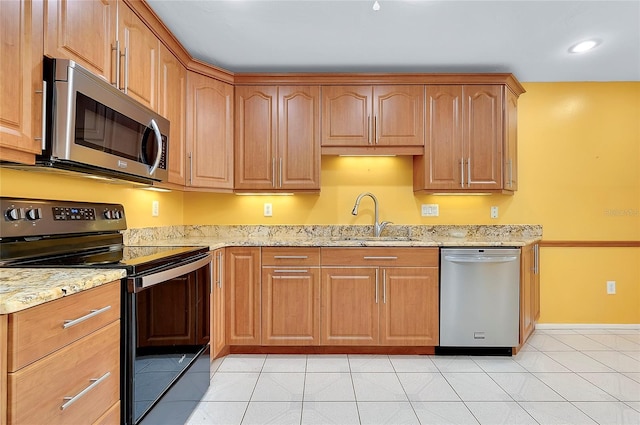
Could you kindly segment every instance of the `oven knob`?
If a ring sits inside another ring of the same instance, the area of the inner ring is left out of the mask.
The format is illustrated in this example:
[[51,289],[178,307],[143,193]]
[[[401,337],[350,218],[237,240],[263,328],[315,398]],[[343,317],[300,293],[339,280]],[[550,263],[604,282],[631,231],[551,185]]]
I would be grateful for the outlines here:
[[10,221],[14,221],[18,220],[22,218],[21,209],[19,208],[9,208],[5,213],[6,218]]
[[111,219],[113,218],[113,214],[112,211],[108,210],[107,209],[104,213],[104,217],[107,219]]
[[34,221],[38,220],[42,218],[42,210],[39,208],[33,208],[35,209],[28,210],[26,213],[26,218],[29,220]]
[[114,218],[117,219],[121,219],[122,217],[122,212],[118,210],[114,210],[113,213]]

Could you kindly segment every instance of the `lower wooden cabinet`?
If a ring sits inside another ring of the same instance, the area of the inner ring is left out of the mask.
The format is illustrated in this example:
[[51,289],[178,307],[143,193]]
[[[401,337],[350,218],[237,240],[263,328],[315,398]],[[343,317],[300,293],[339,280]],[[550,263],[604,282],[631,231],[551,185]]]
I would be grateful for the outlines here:
[[225,319],[226,341],[227,345],[261,345],[261,337],[260,272],[261,266],[260,247],[230,247],[226,248],[225,271],[227,287],[225,289],[226,311]]
[[520,301],[520,345],[524,344],[535,329],[535,324],[540,315],[539,267],[539,244],[531,244],[523,247],[521,251]]
[[382,269],[382,301],[379,312],[380,328],[380,345],[395,346],[435,346],[439,344],[439,300],[438,267],[415,267],[401,268],[391,267]]
[[262,345],[319,345],[320,341],[320,252],[319,248],[293,247],[264,247],[262,251]]
[[321,345],[378,345],[379,337],[377,268],[328,267],[322,267],[321,317]]
[[328,345],[434,346],[439,344],[438,248],[340,248],[322,248],[321,328],[321,344]]
[[210,342],[211,348],[211,358],[212,360],[220,356],[223,352],[226,346],[225,315],[225,275],[224,271],[225,257],[225,248],[213,250],[213,278],[211,296],[211,300],[212,310],[210,315],[211,319],[211,338]]
[[[47,424],[98,423],[120,423],[120,281],[105,285],[5,316],[0,323],[2,342],[2,403],[7,402],[0,422],[10,424],[37,424],[45,420]],[[93,310],[101,312],[69,326],[67,321],[82,318]]]
[[[214,358],[227,346],[437,346],[439,342],[439,319],[438,248],[387,248],[249,247],[233,247],[214,252],[214,279],[212,323],[212,348]],[[224,327],[225,340],[217,340],[221,327]]]

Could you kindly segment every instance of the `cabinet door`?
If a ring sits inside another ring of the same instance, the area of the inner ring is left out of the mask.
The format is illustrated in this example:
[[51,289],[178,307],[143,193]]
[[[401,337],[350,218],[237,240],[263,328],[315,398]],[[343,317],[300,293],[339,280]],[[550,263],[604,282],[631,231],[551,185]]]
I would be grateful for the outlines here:
[[43,13],[41,1],[0,1],[0,54],[1,60],[0,67],[0,160],[33,164],[35,160],[34,154],[41,152],[42,122],[42,59],[43,52],[42,19]]
[[375,145],[399,146],[424,146],[424,85],[414,86],[398,85],[400,86],[373,86],[373,114],[374,118],[372,139]]
[[434,267],[414,267],[412,268],[385,268],[381,270],[382,288],[382,296],[380,314],[380,345],[421,346],[436,346],[439,342],[439,310],[438,269]]
[[532,315],[534,324],[534,328],[540,316],[540,255],[539,244],[535,244],[533,247],[533,260],[532,283]]
[[125,55],[121,62],[120,79],[121,88],[125,93],[151,109],[157,110],[158,104],[157,98],[158,78],[158,63],[160,43],[156,36],[132,10],[121,1],[118,7],[118,36],[121,52]]
[[496,85],[478,85],[476,86],[463,86],[463,140],[465,164],[465,187],[473,189],[502,189],[502,135],[503,127],[502,118],[503,104],[502,95],[503,87]]
[[464,177],[461,118],[462,114],[462,87],[454,85],[444,86],[426,86],[426,132],[425,151],[424,155],[414,156],[414,190],[425,189],[461,189]]
[[520,296],[520,345],[524,344],[534,329],[534,325],[533,298],[532,300],[533,289],[532,274],[534,262],[534,254],[533,245],[522,247],[521,253]]
[[368,146],[373,144],[372,135],[373,116],[372,105],[372,86],[324,86],[322,90],[322,146]]
[[261,341],[260,316],[260,276],[261,272],[260,259],[260,248],[252,247],[232,247],[226,249],[225,269],[227,288],[225,288],[226,304],[226,329],[227,345],[260,345]]
[[277,86],[236,86],[235,91],[236,124],[235,131],[236,141],[235,148],[235,189],[270,190],[276,189],[277,157],[276,143],[277,131]]
[[115,67],[116,59],[115,45],[117,24],[116,20],[117,12],[117,0],[45,0],[45,11],[44,28],[45,38],[44,49],[47,56],[58,58],[67,58],[75,61],[115,85],[117,71]]
[[188,186],[216,189],[229,190],[233,189],[233,86],[213,79],[194,72],[188,72],[187,81],[187,158]]
[[225,338],[225,296],[224,265],[225,258],[224,257],[225,249],[218,249],[213,252],[213,262],[214,266],[212,288],[212,292],[211,332],[211,359],[218,357],[223,351],[226,345]]
[[320,117],[319,86],[279,86],[278,91],[279,124],[278,129],[278,181],[276,185],[278,189],[303,190],[320,190]]
[[262,345],[319,345],[320,299],[319,268],[277,267],[263,267],[262,274]]
[[518,182],[517,154],[517,103],[518,97],[508,89],[506,89],[506,101],[504,131],[504,154],[503,187],[505,190],[516,191]]
[[168,182],[184,186],[186,173],[185,168],[185,127],[186,105],[186,86],[187,74],[185,68],[164,45],[160,43],[160,55],[159,64],[160,68],[159,83],[159,104],[158,112],[170,121],[170,127],[168,161]]
[[379,291],[377,280],[377,268],[323,268],[321,270],[322,277],[321,298],[321,345],[377,345],[379,338],[379,324],[378,313]]

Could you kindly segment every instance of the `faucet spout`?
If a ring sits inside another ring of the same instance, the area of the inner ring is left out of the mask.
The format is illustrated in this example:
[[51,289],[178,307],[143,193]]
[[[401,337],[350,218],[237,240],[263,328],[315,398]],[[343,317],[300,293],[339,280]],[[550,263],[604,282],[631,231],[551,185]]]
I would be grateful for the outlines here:
[[378,199],[372,193],[368,192],[364,192],[359,194],[356,200],[352,211],[352,215],[357,215],[359,205],[363,197],[368,196],[373,200],[374,204],[374,237],[379,237],[386,225],[392,223],[387,221],[380,223],[379,219]]

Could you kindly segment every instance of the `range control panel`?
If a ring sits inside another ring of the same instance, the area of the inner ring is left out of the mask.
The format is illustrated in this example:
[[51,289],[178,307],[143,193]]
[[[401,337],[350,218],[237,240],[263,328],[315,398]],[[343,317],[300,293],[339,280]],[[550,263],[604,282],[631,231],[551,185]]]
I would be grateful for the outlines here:
[[124,208],[121,204],[95,203],[33,199],[24,199],[0,197],[0,210],[2,214],[0,221],[0,238],[40,236],[80,233],[118,231],[127,229]]

